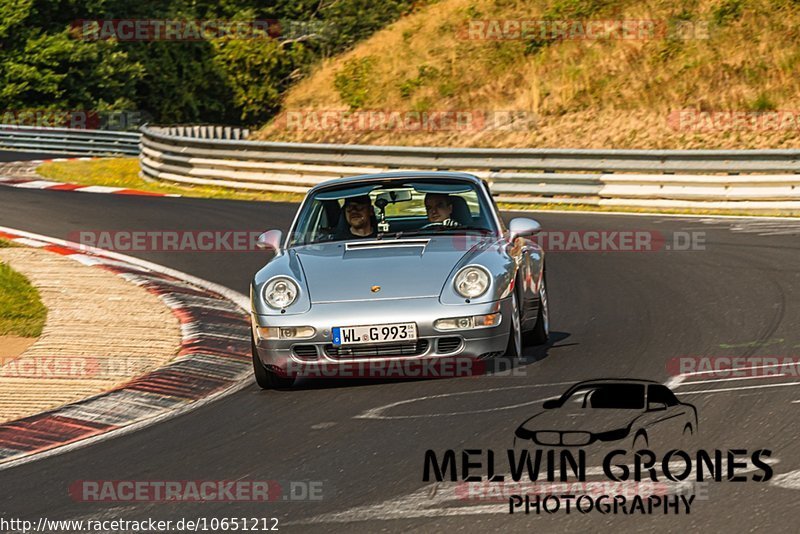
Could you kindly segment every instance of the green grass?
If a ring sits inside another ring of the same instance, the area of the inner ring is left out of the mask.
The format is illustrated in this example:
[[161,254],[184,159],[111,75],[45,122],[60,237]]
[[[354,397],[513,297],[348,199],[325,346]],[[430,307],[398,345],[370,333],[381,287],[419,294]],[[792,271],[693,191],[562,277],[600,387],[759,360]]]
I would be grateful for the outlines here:
[[[38,292],[23,275],[13,270],[6,263],[0,263],[0,335],[14,335],[24,337],[38,337],[42,332],[47,312],[40,299]],[[0,247],[6,246],[0,243]]]
[[129,188],[144,191],[178,195],[192,197],[245,200],[264,200],[278,202],[300,202],[302,195],[290,193],[249,192],[209,186],[186,186],[147,181],[139,176],[140,168],[137,158],[103,158],[84,161],[51,162],[40,165],[36,170],[40,175],[51,180],[81,184]]

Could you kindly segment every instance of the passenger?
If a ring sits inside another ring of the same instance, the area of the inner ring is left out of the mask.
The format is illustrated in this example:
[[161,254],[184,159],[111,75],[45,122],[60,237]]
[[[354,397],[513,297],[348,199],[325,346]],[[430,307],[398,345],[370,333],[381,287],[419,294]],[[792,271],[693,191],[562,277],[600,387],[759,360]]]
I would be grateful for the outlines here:
[[356,239],[364,237],[373,237],[377,236],[377,231],[374,210],[369,195],[362,195],[355,197],[350,197],[346,199],[343,208],[347,224],[344,234],[338,237],[344,239]]
[[459,223],[451,218],[453,211],[453,200],[448,194],[434,193],[430,193],[425,196],[424,202],[429,223],[440,224],[444,226],[459,226]]

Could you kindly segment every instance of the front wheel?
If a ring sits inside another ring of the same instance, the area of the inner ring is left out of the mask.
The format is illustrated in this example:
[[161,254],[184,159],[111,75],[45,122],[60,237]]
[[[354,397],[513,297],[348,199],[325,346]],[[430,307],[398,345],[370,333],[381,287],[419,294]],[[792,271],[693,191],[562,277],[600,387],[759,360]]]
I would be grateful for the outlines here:
[[251,332],[251,346],[253,363],[254,375],[256,382],[261,389],[283,389],[292,387],[294,383],[294,378],[290,377],[283,377],[269,371],[265,368],[258,355],[254,340]]
[[536,323],[533,329],[528,332],[526,341],[537,345],[546,343],[549,338],[549,302],[546,283],[546,276],[543,272],[543,277],[539,289],[539,306]]
[[516,291],[511,291],[512,312],[508,343],[505,356],[512,359],[515,358],[520,359],[523,357],[522,352],[522,344],[521,325],[520,314]]

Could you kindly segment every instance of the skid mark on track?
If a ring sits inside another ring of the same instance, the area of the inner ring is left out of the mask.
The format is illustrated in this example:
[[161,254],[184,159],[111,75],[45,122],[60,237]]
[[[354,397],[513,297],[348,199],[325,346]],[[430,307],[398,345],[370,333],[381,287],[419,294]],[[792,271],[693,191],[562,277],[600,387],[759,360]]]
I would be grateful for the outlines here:
[[538,403],[561,395],[557,395],[516,404],[483,409],[455,412],[429,413],[410,415],[384,415],[386,411],[398,406],[421,402],[426,400],[493,392],[498,391],[506,391],[514,389],[527,389],[571,385],[575,381],[540,384],[533,384],[493,388],[478,390],[456,392],[424,396],[403,400],[373,408],[353,417],[356,419],[365,419],[384,420],[425,418],[460,415],[468,415],[513,409]]
[[[761,236],[796,235],[800,235],[800,222],[795,219],[772,219],[768,220],[748,219],[701,218],[687,218],[682,220],[689,224],[684,228],[688,230],[709,228],[710,227],[726,230],[737,233],[755,234]],[[676,219],[668,220],[659,222],[674,223]]]

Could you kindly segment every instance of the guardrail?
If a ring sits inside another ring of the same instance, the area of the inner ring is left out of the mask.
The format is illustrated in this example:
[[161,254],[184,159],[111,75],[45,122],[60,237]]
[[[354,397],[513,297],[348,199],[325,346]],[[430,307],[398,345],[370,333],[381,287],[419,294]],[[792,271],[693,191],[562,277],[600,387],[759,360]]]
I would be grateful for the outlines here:
[[140,136],[139,132],[127,132],[81,129],[32,127],[0,124],[0,148],[55,153],[69,155],[138,155]]
[[210,185],[249,190],[303,193],[311,186],[332,178],[399,169],[468,171],[487,180],[498,201],[516,203],[581,204],[651,208],[689,208],[767,210],[800,210],[800,150],[596,150],[443,148],[262,142],[247,140],[248,132],[234,128],[202,126],[161,128],[144,126],[142,132],[140,161],[143,177],[190,185]]

